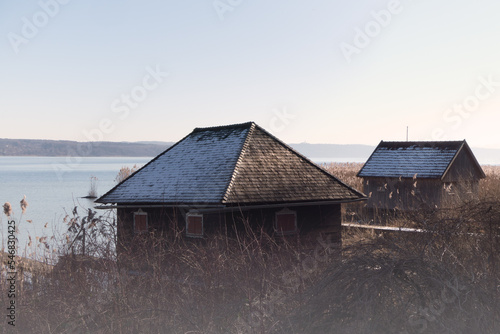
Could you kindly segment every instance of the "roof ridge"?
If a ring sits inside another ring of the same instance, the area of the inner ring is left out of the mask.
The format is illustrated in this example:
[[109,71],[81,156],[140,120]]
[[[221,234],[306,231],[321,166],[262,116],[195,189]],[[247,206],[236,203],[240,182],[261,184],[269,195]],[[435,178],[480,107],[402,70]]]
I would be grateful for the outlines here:
[[386,141],[382,140],[381,143],[461,143],[465,141],[466,140],[457,140],[439,141],[431,141],[433,140],[423,141]]
[[197,127],[191,132],[194,133],[203,131],[216,130],[226,129],[235,128],[244,128],[249,127],[249,128],[253,125],[255,125],[255,122],[251,121],[248,122],[231,124],[227,125],[223,125],[207,127]]
[[421,148],[427,147],[434,148],[440,148],[447,147],[457,149],[459,149],[466,140],[462,140],[460,141],[381,141],[375,150],[387,148],[393,149],[394,148],[400,148],[404,149],[409,148],[413,146]]
[[226,202],[230,192],[234,184],[234,180],[235,180],[239,164],[243,159],[243,157],[246,151],[247,146],[248,148],[249,139],[254,132],[257,125],[253,122],[249,122],[247,123],[241,123],[244,124],[250,124],[250,128],[249,129],[246,137],[241,147],[239,155],[232,172],[231,177],[227,184],[225,193],[223,194],[222,201],[224,203]]

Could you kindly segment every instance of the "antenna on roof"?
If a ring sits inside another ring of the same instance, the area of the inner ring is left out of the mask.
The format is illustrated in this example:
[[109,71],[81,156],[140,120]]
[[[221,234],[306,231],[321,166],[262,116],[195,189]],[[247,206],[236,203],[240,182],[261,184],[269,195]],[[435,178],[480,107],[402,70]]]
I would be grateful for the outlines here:
[[409,139],[408,135],[409,129],[409,128],[407,125],[406,138],[407,143]]

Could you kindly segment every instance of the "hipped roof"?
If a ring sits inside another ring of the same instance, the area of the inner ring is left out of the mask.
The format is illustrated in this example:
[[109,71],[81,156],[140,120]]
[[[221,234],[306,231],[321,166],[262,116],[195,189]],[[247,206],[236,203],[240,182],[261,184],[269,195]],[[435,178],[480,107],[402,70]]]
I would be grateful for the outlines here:
[[365,198],[363,194],[348,186],[306,158],[254,123],[248,123],[206,128],[197,128],[191,133],[151,161],[127,179],[95,201],[99,203],[136,204],[188,204],[246,205],[269,203],[282,203],[332,201],[353,201]]

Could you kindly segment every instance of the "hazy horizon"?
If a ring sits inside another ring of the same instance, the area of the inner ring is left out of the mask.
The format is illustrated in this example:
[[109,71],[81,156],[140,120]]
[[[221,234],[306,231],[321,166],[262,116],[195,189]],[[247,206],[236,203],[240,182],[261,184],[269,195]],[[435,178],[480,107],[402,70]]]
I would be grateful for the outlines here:
[[[313,143],[305,141],[301,142],[285,142],[286,144],[291,145],[299,145],[303,144],[316,145],[326,145],[349,146],[364,146],[375,147],[382,141],[394,141],[405,142],[407,139],[397,140],[385,140],[381,139],[374,143],[363,143],[359,144],[357,143],[329,143],[323,142]],[[115,141],[111,140],[105,140],[96,142],[100,142],[121,143],[126,144],[128,143],[133,144],[142,143],[155,145],[156,144],[160,145],[165,144],[174,144],[178,141],[147,140],[130,141],[124,140],[119,140]],[[97,141],[81,141],[69,139],[55,139],[25,138],[6,138],[0,137],[0,140],[36,140],[59,141],[69,141],[83,143],[92,143]],[[483,149],[500,150],[500,147],[491,147],[471,146],[469,143],[470,148]],[[446,141],[461,141],[464,139],[451,139]],[[414,140],[410,139],[410,142],[419,140]],[[426,141],[425,139],[420,141]]]
[[424,2],[404,0],[343,2],[322,0],[274,2],[237,0],[167,2],[161,1],[111,3],[92,0],[81,2],[66,0],[31,0],[0,3],[0,45],[5,52],[0,53],[2,123],[7,125],[0,132],[1,138],[123,142],[154,141],[176,142],[196,128],[253,121],[287,143],[376,145],[382,140],[390,141],[405,140],[408,125],[410,140],[466,140],[473,147],[500,148],[500,133],[496,130],[500,120],[500,46],[495,42],[500,25],[496,15],[500,10],[500,3],[491,0]]

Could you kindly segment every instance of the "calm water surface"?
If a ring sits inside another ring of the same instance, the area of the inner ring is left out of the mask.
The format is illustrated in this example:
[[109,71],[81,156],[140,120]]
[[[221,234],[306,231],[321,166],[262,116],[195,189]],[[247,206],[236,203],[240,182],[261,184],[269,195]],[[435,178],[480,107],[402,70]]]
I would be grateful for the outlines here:
[[[58,235],[67,228],[63,221],[67,213],[71,213],[74,207],[78,207],[79,214],[83,215],[88,207],[93,207],[93,200],[81,198],[87,195],[90,187],[90,178],[93,176],[97,177],[97,191],[99,196],[103,194],[116,185],[115,178],[120,168],[124,166],[133,167],[134,165],[142,166],[152,158],[108,157],[88,157],[69,160],[65,157],[0,157],[0,206],[9,201],[13,208],[14,216],[19,228],[19,249],[23,250],[28,241],[30,235],[33,241],[38,237]],[[1,229],[1,239],[5,242],[7,235],[7,218],[2,211],[0,215]],[[21,216],[20,202],[25,194],[29,205],[25,213]]]

